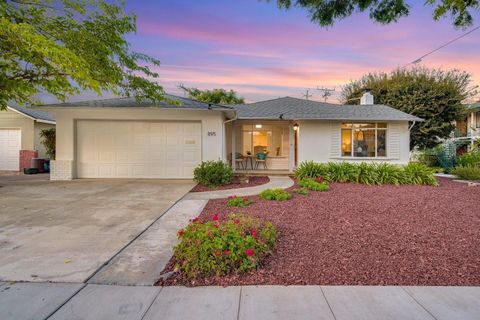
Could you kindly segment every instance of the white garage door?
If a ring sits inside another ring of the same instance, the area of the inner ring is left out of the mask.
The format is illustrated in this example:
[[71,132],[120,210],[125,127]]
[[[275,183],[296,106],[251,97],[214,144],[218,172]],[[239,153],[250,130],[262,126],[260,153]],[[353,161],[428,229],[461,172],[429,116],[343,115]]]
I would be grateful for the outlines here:
[[194,169],[201,161],[201,122],[159,122],[137,121],[94,121],[82,120],[77,122],[77,177],[82,178],[192,178]]
[[19,170],[19,155],[21,147],[21,129],[4,129],[0,128],[0,170]]

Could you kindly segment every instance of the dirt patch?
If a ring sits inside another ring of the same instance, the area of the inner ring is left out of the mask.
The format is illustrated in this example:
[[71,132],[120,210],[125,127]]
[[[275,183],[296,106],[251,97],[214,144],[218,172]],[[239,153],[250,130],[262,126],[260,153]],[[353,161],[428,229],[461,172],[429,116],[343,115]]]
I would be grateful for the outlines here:
[[251,187],[260,185],[268,183],[270,181],[268,177],[266,176],[255,176],[253,177],[249,177],[249,182],[247,183],[240,183],[239,177],[235,177],[232,182],[232,183],[217,187],[218,188],[211,188],[198,184],[189,192],[203,192],[208,191],[223,190],[240,188]]
[[[248,197],[256,202],[245,209],[231,210],[224,199],[210,200],[201,216],[207,220],[215,213],[225,216],[228,212],[244,212],[271,221],[277,226],[279,238],[273,254],[256,270],[244,274],[198,279],[193,282],[185,282],[178,276],[168,279],[163,285],[242,285],[265,284],[291,285],[295,284],[312,285],[465,285],[480,286],[480,187],[472,187],[446,179],[439,179],[440,186],[373,186],[333,183],[329,192],[312,192],[307,197],[293,193],[292,200],[284,202],[265,201],[256,196]],[[164,271],[171,271],[175,262],[171,260]]]

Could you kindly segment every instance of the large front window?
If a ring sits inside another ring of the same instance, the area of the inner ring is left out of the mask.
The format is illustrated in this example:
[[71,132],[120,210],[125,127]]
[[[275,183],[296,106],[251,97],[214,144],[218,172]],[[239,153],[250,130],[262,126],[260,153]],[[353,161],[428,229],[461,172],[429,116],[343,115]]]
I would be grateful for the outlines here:
[[342,156],[347,157],[386,157],[386,136],[387,125],[384,123],[342,123],[341,130]]
[[283,156],[284,139],[288,136],[288,131],[286,131],[287,127],[280,125],[259,124],[246,124],[241,126],[242,136],[242,141],[241,150],[237,150],[244,154],[250,154],[255,155],[259,153],[267,152],[271,156]]

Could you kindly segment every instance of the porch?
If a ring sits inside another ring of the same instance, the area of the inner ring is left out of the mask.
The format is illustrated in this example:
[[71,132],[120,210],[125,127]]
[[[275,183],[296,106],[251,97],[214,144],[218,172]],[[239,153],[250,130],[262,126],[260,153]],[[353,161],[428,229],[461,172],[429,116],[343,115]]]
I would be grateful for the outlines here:
[[227,124],[226,129],[226,144],[227,158],[235,172],[242,173],[247,173],[251,175],[284,175],[291,174],[294,170],[296,166],[297,153],[296,151],[297,131],[294,122],[281,120],[273,121],[237,120]]

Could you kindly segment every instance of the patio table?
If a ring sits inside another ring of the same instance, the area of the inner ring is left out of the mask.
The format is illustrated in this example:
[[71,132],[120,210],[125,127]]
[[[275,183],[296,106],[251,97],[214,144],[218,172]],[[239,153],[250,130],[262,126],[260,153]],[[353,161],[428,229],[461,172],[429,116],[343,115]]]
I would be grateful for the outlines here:
[[248,169],[248,163],[250,160],[250,164],[251,170],[255,169],[253,167],[253,159],[256,158],[254,155],[243,155],[243,156],[246,160],[246,164],[245,168]]

